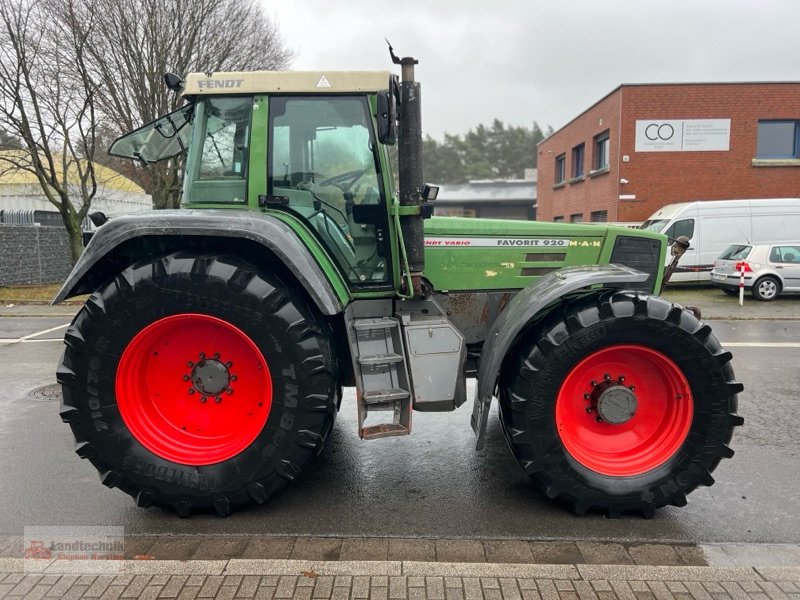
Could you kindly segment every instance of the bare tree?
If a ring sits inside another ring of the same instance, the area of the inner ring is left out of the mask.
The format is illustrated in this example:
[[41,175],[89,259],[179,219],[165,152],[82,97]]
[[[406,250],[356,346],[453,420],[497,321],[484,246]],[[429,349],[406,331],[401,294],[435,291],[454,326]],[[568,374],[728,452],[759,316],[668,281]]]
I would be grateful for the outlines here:
[[[290,52],[285,48],[275,25],[264,13],[257,0],[94,0],[95,27],[79,32],[90,41],[87,48],[97,79],[102,82],[103,93],[99,99],[99,106],[119,133],[130,131],[178,107],[180,99],[165,87],[162,77],[165,72],[171,71],[182,75],[192,71],[203,71],[259,69],[266,70],[286,68],[291,58]],[[136,180],[152,197],[156,208],[177,207],[180,201],[180,177],[178,160],[143,168],[139,165],[115,166]]]
[[86,47],[87,37],[76,32],[92,33],[94,22],[90,19],[82,23],[80,29],[73,27],[76,17],[75,0],[64,0],[58,4],[63,19],[52,19],[52,3],[47,0],[0,0],[0,126],[18,148],[0,152],[0,169],[24,171],[34,175],[48,201],[56,207],[68,232],[72,257],[75,262],[82,252],[81,224],[99,187],[94,166],[95,145],[97,85],[90,75],[87,63]]

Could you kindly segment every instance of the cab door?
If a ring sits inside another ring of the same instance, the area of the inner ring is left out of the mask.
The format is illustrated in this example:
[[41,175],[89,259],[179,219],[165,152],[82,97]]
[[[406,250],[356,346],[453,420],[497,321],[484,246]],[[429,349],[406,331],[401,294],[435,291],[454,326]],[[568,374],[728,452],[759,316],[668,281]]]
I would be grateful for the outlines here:
[[271,96],[269,100],[269,128],[267,198],[277,208],[283,207],[304,220],[354,290],[384,288],[392,285],[390,262],[387,201],[367,96],[299,96]]

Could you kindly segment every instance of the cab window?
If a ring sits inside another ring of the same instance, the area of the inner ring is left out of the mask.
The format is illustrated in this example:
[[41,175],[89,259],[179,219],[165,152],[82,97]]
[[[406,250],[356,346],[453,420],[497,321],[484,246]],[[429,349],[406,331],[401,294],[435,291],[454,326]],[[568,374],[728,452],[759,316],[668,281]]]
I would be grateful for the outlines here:
[[196,103],[194,118],[195,122],[186,167],[186,176],[184,182],[184,202],[192,203],[245,204],[247,197],[247,168],[251,131],[251,122],[254,100],[253,96],[240,96],[232,97],[221,96],[203,98]]
[[251,100],[236,98],[211,98],[206,100],[206,119],[202,152],[199,170],[199,180],[236,178],[244,179],[246,175],[245,170],[249,140]]
[[[388,282],[386,241],[385,202],[381,193],[380,176],[371,119],[366,98],[361,96],[300,97],[271,97],[269,109],[269,151],[268,194],[276,207],[283,206],[302,217],[354,286],[381,285]],[[375,209],[368,223],[358,222],[353,218],[359,207],[372,205]]]

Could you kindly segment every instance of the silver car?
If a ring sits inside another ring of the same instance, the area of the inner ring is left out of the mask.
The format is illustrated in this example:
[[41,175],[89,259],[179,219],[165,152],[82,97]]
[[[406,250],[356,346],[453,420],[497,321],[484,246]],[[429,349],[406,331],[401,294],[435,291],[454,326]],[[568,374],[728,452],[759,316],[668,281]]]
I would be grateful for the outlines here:
[[739,244],[730,246],[715,262],[711,275],[711,282],[716,286],[731,294],[737,293],[739,287],[740,275],[736,265],[743,264],[745,272],[744,285],[756,299],[764,301],[774,300],[781,293],[800,292],[800,242],[775,242],[767,244]]

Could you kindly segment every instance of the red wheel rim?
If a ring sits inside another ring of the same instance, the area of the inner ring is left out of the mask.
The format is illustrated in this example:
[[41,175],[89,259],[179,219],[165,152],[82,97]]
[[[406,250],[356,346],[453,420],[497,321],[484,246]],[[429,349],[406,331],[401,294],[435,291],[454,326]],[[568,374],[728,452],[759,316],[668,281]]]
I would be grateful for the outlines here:
[[611,476],[632,476],[645,473],[663,464],[679,450],[689,432],[693,415],[693,401],[689,384],[679,367],[662,353],[646,347],[634,345],[615,345],[593,353],[573,368],[564,381],[558,395],[555,413],[557,427],[562,443],[571,456],[584,466],[596,472]]
[[181,314],[160,319],[139,332],[127,346],[119,363],[115,384],[118,407],[124,423],[139,442],[156,455],[177,463],[196,466],[214,464],[231,458],[252,444],[268,420],[272,397],[272,382],[267,362],[254,342],[242,331],[226,321],[202,314]]

